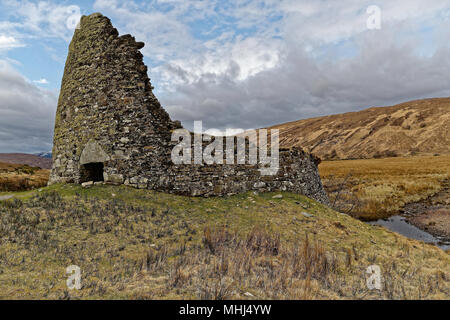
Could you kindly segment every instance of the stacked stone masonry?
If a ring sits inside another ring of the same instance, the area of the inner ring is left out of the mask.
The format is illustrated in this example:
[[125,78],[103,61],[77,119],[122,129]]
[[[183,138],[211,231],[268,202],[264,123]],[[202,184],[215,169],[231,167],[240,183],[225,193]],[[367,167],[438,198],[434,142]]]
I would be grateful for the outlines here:
[[222,196],[254,190],[259,191],[289,191],[305,195],[324,203],[329,203],[317,170],[319,160],[312,155],[299,149],[280,150],[280,169],[275,176],[261,176],[258,165],[193,165],[175,165],[171,159],[172,148],[178,143],[170,141],[173,130],[181,128],[180,122],[171,120],[154,95],[140,49],[144,48],[144,43],[135,41],[134,37],[127,35],[120,36],[107,17],[96,13],[82,18],[70,45],[59,98],[55,124],[53,155],[53,164],[49,184],[62,183],[79,183],[102,180],[106,183],[128,185],[134,187],[192,196]]

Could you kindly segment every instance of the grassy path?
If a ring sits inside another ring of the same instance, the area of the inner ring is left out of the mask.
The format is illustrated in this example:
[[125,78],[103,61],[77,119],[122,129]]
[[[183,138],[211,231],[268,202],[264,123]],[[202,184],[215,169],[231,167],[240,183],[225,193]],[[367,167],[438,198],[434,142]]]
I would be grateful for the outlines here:
[[0,201],[3,201],[11,199],[15,197],[16,198],[23,199],[21,200],[29,198],[36,194],[36,190],[31,190],[33,191],[28,191],[9,193],[0,193]]

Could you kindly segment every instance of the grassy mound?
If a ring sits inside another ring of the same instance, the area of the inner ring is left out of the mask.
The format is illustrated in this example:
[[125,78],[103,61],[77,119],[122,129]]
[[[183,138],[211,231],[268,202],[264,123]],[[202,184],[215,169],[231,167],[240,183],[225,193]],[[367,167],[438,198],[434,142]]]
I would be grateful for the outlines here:
[[[117,299],[384,299],[420,299],[429,298],[448,299],[450,295],[450,256],[436,247],[407,239],[378,227],[369,226],[348,216],[336,212],[303,196],[284,193],[282,198],[273,198],[274,194],[246,194],[223,198],[191,198],[123,187],[101,186],[85,189],[72,185],[50,187],[25,199],[0,202],[0,298],[7,299],[78,299],[110,298]],[[381,266],[383,287],[381,291],[369,291],[366,285],[366,267],[375,264]],[[71,265],[77,265],[81,268],[82,290],[68,290],[66,268]]]

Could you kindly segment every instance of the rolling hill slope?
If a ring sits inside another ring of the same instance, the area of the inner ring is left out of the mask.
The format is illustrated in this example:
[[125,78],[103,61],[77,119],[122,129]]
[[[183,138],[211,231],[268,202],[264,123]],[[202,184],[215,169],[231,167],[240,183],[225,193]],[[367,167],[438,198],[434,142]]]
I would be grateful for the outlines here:
[[31,154],[15,153],[0,153],[0,162],[8,163],[13,164],[24,164],[35,167],[39,167],[43,169],[50,169],[52,165],[52,158],[46,158],[36,155]]
[[413,101],[389,107],[374,107],[362,111],[301,120],[274,126],[269,129],[280,129],[280,146],[285,147],[300,146],[325,160],[346,159],[360,159],[416,155],[450,154],[450,98],[437,98]]

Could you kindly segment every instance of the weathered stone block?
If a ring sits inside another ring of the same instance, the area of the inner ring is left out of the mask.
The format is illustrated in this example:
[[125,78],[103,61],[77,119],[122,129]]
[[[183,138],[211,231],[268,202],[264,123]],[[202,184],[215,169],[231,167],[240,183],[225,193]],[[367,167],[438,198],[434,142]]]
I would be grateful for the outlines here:
[[105,182],[112,184],[116,184],[118,185],[123,184],[124,180],[124,178],[122,174],[110,174],[104,173],[104,178]]
[[90,163],[103,163],[110,160],[110,158],[97,142],[90,140],[86,145],[82,152],[79,160],[79,164],[82,165]]
[[87,182],[83,183],[80,185],[84,188],[88,188],[94,185],[94,182],[92,181]]

